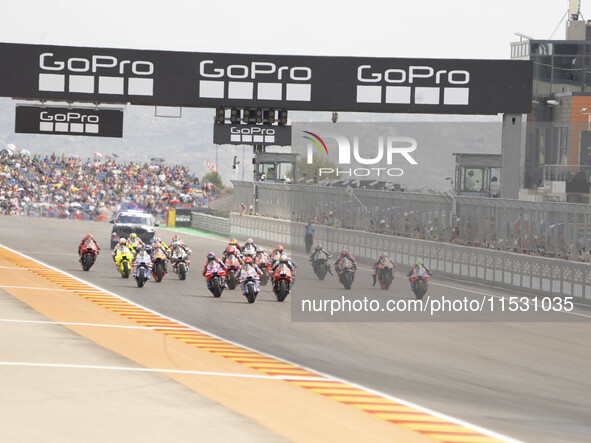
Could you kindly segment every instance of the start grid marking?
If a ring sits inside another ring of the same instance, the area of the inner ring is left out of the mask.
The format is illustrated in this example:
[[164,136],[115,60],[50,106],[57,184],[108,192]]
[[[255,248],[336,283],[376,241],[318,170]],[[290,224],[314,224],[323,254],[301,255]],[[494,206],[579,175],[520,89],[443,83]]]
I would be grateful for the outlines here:
[[[134,322],[189,345],[209,352],[271,376],[283,376],[296,378],[284,380],[302,388],[330,398],[338,402],[358,409],[388,422],[407,428],[438,441],[448,443],[488,443],[504,441],[464,425],[373,393],[358,387],[324,376],[290,363],[251,350],[196,330],[175,321],[156,314],[108,293],[99,291],[95,287],[48,267],[41,263],[23,256],[16,252],[0,246],[0,256],[5,259],[70,291],[98,305]],[[301,377],[312,378],[317,380],[301,380]]]

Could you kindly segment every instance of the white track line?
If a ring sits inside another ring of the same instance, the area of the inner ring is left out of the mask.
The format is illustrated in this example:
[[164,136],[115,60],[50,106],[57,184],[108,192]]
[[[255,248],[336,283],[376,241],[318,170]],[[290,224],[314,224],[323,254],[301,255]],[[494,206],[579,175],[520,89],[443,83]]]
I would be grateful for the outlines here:
[[511,443],[521,443],[520,441],[464,421],[429,409],[410,402],[366,387],[340,378],[329,375],[321,371],[316,370],[301,364],[293,362],[236,342],[221,337],[215,334],[193,326],[138,304],[119,295],[88,282],[68,273],[17,251],[4,245],[0,245],[6,249],[14,253],[34,261],[48,268],[61,273],[73,279],[86,284],[96,289],[118,298],[140,308],[174,322],[196,331],[224,341],[247,350],[290,364],[319,375],[327,379],[344,383],[390,400],[422,411],[429,414],[472,429],[485,435]]
[[0,366],[36,367],[63,368],[102,370],[124,371],[168,373],[198,375],[229,377],[248,378],[275,380],[315,381],[326,381],[326,378],[320,377],[282,376],[269,376],[253,374],[245,374],[187,370],[167,369],[159,369],[140,367],[119,367],[111,366],[89,365],[50,363],[18,362],[0,362]]

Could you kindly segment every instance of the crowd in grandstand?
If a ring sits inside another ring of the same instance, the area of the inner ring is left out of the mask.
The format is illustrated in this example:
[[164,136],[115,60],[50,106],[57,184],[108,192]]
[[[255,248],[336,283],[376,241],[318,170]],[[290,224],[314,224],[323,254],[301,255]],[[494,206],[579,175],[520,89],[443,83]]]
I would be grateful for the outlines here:
[[112,212],[121,209],[142,209],[162,217],[166,210],[181,207],[192,207],[205,206],[215,195],[215,188],[207,183],[203,183],[184,166],[169,166],[160,162],[143,164],[131,162],[119,163],[111,159],[93,159],[82,160],[76,156],[58,155],[43,156],[39,155],[11,155],[4,151],[0,156],[0,213],[5,214],[100,220],[106,220]]

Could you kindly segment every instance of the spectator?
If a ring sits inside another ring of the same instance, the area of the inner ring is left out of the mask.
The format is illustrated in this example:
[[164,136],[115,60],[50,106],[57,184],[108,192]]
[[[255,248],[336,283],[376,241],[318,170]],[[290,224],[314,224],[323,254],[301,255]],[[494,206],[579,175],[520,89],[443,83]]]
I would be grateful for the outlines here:
[[305,245],[306,253],[310,254],[309,253],[313,243],[313,238],[315,230],[315,228],[310,219],[305,229]]

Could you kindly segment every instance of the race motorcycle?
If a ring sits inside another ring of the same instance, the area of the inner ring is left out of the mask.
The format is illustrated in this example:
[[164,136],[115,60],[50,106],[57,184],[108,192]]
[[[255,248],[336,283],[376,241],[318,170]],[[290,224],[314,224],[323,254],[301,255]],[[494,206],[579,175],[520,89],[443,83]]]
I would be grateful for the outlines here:
[[129,250],[125,252],[119,251],[115,256],[115,262],[117,265],[118,270],[122,277],[123,278],[129,278],[132,263],[134,258],[134,254]]
[[271,262],[274,263],[280,260],[281,255],[282,253],[276,250],[273,250],[270,255]]
[[239,270],[241,265],[239,260],[232,252],[224,259],[224,263],[227,267],[226,276],[227,274],[226,283],[229,289],[233,291],[238,283],[235,274]]
[[316,251],[311,259],[311,263],[313,268],[313,270],[316,275],[320,280],[324,280],[325,277],[329,270],[330,266],[328,262],[328,258],[324,252],[319,250],[320,251]]
[[352,284],[354,280],[355,274],[355,268],[353,264],[350,260],[345,257],[343,257],[340,262],[337,270],[335,266],[335,269],[339,277],[339,282],[343,285],[345,289],[351,289]]
[[189,267],[190,261],[189,256],[185,250],[179,245],[175,244],[173,247],[173,252],[170,258],[173,270],[178,276],[180,280],[185,280]]
[[152,266],[152,262],[149,255],[143,256],[136,256],[133,263],[133,276],[135,279],[138,287],[143,287],[145,283],[149,278],[151,272]]
[[89,271],[95,261],[98,254],[98,248],[95,242],[88,238],[80,250],[80,261],[84,272],[85,271]]
[[156,282],[161,282],[163,278],[167,272],[166,262],[168,258],[165,251],[161,248],[157,248],[152,251],[152,255],[153,265],[152,274]]
[[249,244],[243,247],[242,253],[243,257],[247,257],[248,256],[254,259],[256,254],[256,248],[251,244]]
[[394,276],[394,265],[391,263],[379,263],[377,271],[377,279],[380,285],[383,290],[388,290],[392,283]]
[[244,294],[247,299],[248,303],[254,303],[258,294],[256,282],[259,278],[258,274],[256,270],[253,266],[245,265],[247,266],[242,267],[240,274],[240,283],[244,283]]
[[268,282],[270,275],[270,271],[272,264],[270,260],[263,256],[256,256],[255,259],[255,264],[258,266],[262,273],[260,277],[260,285],[266,286]]
[[208,263],[206,270],[205,277],[209,284],[209,289],[213,296],[217,298],[221,296],[224,289],[224,284],[223,280],[226,273],[222,268],[220,264],[214,261]]
[[426,292],[427,292],[429,279],[429,275],[423,267],[419,266],[414,268],[412,273],[409,279],[411,284],[411,288],[417,299],[422,299]]
[[126,245],[134,255],[134,256],[137,255],[139,247],[141,246],[140,242],[138,241],[134,243],[128,241]]
[[290,269],[285,263],[281,263],[276,269],[273,275],[273,291],[275,295],[278,302],[283,302],[289,293],[291,288],[292,278],[292,274]]

